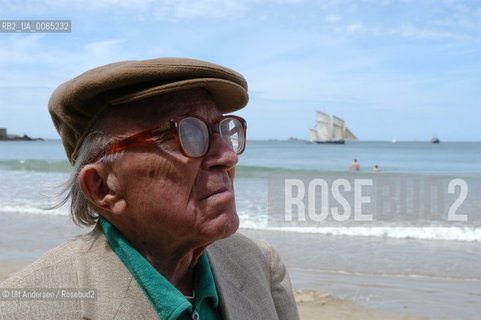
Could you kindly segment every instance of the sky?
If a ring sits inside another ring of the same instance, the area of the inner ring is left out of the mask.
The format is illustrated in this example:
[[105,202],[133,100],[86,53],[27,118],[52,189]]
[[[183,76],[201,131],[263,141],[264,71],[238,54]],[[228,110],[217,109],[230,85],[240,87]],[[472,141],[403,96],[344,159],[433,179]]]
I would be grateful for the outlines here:
[[36,1],[0,0],[0,19],[59,19],[72,21],[72,33],[0,33],[0,127],[8,128],[9,133],[26,134],[33,137],[58,138],[47,110],[49,97],[58,85],[93,67],[124,60],[139,60],[160,57],[186,57],[210,61],[232,68],[245,76],[249,84],[250,101],[247,107],[236,113],[248,120],[248,139],[308,139],[308,129],[315,125],[315,110],[345,118],[348,128],[361,140],[429,141],[435,135],[443,141],[481,141],[481,1],[471,0],[327,0],[323,1],[291,0],[72,0],[68,1],[54,0]]

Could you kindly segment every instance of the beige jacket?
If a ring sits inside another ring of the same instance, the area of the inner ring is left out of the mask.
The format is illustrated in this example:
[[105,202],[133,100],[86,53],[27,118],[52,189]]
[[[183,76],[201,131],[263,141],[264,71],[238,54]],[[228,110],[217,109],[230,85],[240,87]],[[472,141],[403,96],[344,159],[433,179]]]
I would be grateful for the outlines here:
[[[5,288],[81,288],[96,289],[96,300],[72,300],[68,301],[50,300],[45,301],[3,300],[0,296],[0,319],[159,319],[142,290],[129,272],[110,247],[102,232],[96,228],[92,233],[77,237],[50,251],[31,265],[0,284],[0,292]],[[251,319],[281,319],[285,320],[298,319],[298,315],[289,278],[285,268],[278,255],[270,245],[264,242],[255,242],[241,235],[237,234],[226,239],[218,241],[208,247],[207,251],[220,297],[221,312],[225,320]]]

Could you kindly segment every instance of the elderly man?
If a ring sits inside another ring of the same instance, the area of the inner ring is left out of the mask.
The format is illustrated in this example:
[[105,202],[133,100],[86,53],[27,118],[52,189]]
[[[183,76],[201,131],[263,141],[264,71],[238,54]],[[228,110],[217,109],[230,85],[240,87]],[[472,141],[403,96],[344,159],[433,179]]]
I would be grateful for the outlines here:
[[64,202],[70,201],[73,218],[77,223],[96,226],[89,234],[77,237],[52,250],[28,267],[1,284],[1,288],[77,288],[94,291],[95,295],[76,299],[27,300],[19,298],[0,301],[0,318],[6,319],[294,319],[298,317],[289,279],[285,268],[276,252],[267,243],[254,241],[236,233],[239,223],[235,205],[233,182],[238,157],[244,150],[246,139],[246,121],[240,117],[224,114],[240,109],[248,103],[247,84],[241,75],[230,69],[206,62],[188,59],[160,59],[120,62],[93,69],[61,85],[54,93],[49,103],[49,109],[74,170]]

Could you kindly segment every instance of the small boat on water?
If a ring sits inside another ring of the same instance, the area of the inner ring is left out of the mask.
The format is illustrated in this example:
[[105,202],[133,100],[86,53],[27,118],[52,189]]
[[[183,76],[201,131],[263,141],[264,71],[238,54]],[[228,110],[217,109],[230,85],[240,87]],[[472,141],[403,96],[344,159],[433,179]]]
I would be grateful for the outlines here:
[[345,126],[345,121],[338,117],[333,115],[331,121],[331,116],[325,113],[316,110],[316,123],[315,128],[310,128],[309,131],[310,141],[314,143],[321,144],[344,144],[346,140],[358,140],[356,136]]
[[431,143],[435,144],[439,144],[440,142],[440,141],[437,137],[433,137],[431,140]]

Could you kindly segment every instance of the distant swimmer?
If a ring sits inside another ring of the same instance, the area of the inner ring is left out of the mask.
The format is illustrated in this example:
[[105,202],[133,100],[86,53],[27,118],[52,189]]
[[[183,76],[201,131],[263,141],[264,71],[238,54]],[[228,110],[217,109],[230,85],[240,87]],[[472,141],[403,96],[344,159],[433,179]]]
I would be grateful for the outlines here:
[[358,162],[357,163],[357,159],[354,159],[354,161],[351,166],[351,169],[354,170],[358,171],[360,170],[360,166]]
[[377,166],[379,165],[375,165],[373,169],[374,172],[379,172],[382,170]]

